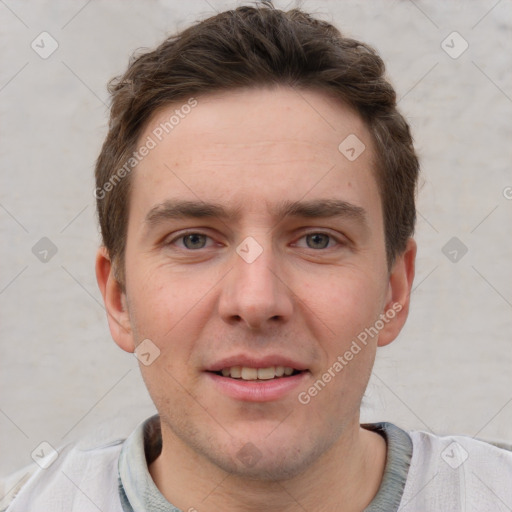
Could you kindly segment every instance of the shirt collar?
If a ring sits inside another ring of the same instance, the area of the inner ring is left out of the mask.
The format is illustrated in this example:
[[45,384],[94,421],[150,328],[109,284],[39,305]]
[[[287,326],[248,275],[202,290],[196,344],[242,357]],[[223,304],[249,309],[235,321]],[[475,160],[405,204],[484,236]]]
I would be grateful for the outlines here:
[[[156,512],[182,512],[177,508],[169,503],[160,492],[151,477],[148,467],[160,455],[162,444],[159,416],[155,415],[140,424],[124,443],[118,460],[119,493],[124,512],[144,512],[148,510]],[[387,422],[362,424],[361,427],[378,433],[386,439],[387,447],[386,466],[380,487],[375,497],[364,512],[397,512],[403,494],[412,455],[412,441],[408,433],[391,423]]]

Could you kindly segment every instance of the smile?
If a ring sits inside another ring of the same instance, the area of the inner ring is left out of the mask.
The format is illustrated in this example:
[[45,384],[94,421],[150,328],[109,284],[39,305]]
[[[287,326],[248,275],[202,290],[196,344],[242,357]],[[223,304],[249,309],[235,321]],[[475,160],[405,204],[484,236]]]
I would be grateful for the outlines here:
[[[298,389],[303,389],[312,374],[307,370],[295,370],[290,367],[273,367],[257,368],[236,366],[223,369],[226,374],[229,370],[229,376],[223,375],[223,371],[208,371],[204,373],[213,385],[213,389],[225,396],[237,401],[254,402],[269,402],[287,398],[291,395],[295,396]],[[259,378],[259,371],[262,371],[263,378]],[[241,376],[233,378],[232,373]],[[284,368],[287,368],[288,375],[284,372]],[[282,368],[283,368],[283,375],[279,376]]]
[[244,366],[234,366],[223,368],[222,370],[214,373],[227,377],[234,379],[238,379],[247,381],[262,380],[270,380],[276,378],[287,377],[299,373],[299,371],[287,366],[273,366],[262,368],[256,368]]

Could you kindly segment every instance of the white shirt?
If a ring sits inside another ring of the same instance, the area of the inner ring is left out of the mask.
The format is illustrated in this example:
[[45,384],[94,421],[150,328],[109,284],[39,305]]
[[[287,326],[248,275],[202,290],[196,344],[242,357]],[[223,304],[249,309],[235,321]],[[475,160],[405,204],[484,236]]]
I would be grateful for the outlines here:
[[[379,491],[364,512],[512,512],[512,452],[466,436],[438,436],[422,431],[406,432],[389,422],[361,425],[383,435],[387,443],[387,457],[385,470]],[[90,441],[67,446],[60,450],[58,458],[47,468],[20,472],[0,486],[0,498],[7,494],[0,504],[0,511],[17,512],[150,512],[182,512],[167,501],[159,491],[150,476],[148,466],[162,450],[158,415],[143,422],[126,440],[121,439],[100,445]],[[190,504],[190,510],[194,510],[194,504]]]

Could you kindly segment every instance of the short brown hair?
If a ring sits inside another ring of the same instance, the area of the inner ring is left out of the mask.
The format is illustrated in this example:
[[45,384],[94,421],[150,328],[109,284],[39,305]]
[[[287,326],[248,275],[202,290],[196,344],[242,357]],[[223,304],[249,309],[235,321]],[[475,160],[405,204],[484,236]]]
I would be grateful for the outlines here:
[[240,88],[283,85],[328,93],[353,108],[361,116],[372,135],[377,154],[376,178],[382,200],[387,262],[390,268],[398,254],[405,250],[408,237],[413,235],[416,217],[415,197],[419,166],[408,124],[396,108],[396,93],[384,75],[385,65],[373,48],[361,42],[345,37],[332,25],[298,9],[285,12],[277,9],[269,2],[261,2],[256,6],[243,6],[212,16],[167,39],[154,50],[131,58],[127,72],[109,82],[108,88],[112,98],[109,130],[97,161],[95,170],[97,207],[103,242],[114,265],[119,282],[124,286],[124,257],[127,229],[131,180],[125,166],[134,153],[138,139],[151,115],[161,107],[199,95]]

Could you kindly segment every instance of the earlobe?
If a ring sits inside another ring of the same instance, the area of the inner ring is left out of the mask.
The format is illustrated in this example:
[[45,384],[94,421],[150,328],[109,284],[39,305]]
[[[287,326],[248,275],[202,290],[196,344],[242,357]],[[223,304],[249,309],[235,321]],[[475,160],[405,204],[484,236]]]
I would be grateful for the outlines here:
[[411,237],[407,243],[405,251],[400,255],[397,258],[390,274],[388,295],[385,307],[383,312],[389,319],[389,321],[379,335],[378,346],[384,346],[390,343],[398,336],[406,321],[409,312],[410,298],[415,271],[415,262],[417,247],[416,242]]
[[100,247],[97,253],[96,262],[96,276],[98,285],[101,292],[107,313],[107,317],[111,334],[115,342],[124,350],[128,352],[134,352],[135,348],[125,293],[116,279],[113,267],[107,251],[105,247]]

